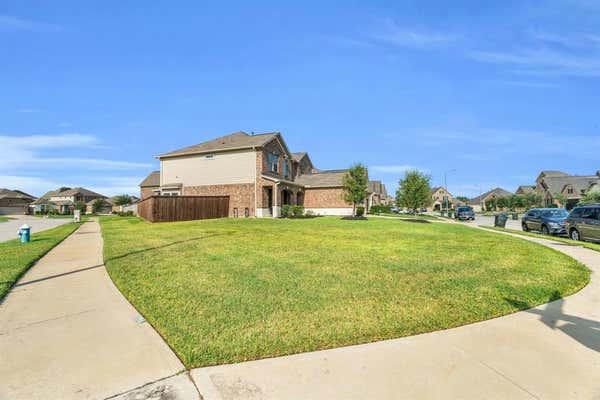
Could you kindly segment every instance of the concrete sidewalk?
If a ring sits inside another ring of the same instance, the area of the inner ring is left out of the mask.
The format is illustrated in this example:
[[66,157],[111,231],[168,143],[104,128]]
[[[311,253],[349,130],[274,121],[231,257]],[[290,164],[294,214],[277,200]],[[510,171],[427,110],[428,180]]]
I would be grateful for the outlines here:
[[[149,324],[136,322],[138,314],[115,287],[105,271],[102,255],[102,239],[98,222],[93,221],[86,223],[39,261],[18,283],[0,305],[0,400],[65,399],[103,399],[175,374],[185,369],[180,361]],[[170,379],[180,386],[181,391],[190,394],[176,398],[197,398],[197,391],[186,375]]]
[[267,399],[346,399],[600,399],[600,253],[580,247],[569,246],[547,240],[518,236],[556,249],[586,264],[593,271],[591,283],[577,294],[527,311],[462,327],[399,339],[237,364],[195,369],[191,374],[205,400]]

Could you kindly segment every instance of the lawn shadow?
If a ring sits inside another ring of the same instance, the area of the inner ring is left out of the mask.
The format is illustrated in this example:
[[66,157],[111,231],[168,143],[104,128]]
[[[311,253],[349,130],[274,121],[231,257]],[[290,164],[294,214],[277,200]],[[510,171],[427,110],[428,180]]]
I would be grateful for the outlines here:
[[[224,233],[216,233],[207,235],[204,236],[196,237],[178,241],[172,242],[158,246],[136,250],[120,255],[109,258],[104,260],[106,264],[106,262],[120,259],[133,255],[155,250],[161,249],[173,246],[180,244],[218,236],[222,236],[227,235]],[[227,233],[230,234],[235,233],[235,231]]]
[[35,283],[52,279],[58,278],[64,276],[73,274],[93,269],[101,267],[103,267],[103,264],[99,264],[101,265],[96,265],[75,270],[49,276],[24,282],[18,283],[13,286],[14,288],[32,284]]
[[[505,298],[505,301],[515,307],[528,313],[535,314],[540,316],[540,321],[549,328],[554,330],[558,329],[583,345],[597,352],[600,352],[600,321],[588,319],[564,313],[562,309],[565,301],[556,290],[549,298],[549,302],[544,309],[534,308],[526,302],[513,299]],[[559,320],[564,323],[559,326],[558,324]]]
[[400,221],[407,222],[419,223],[423,223],[427,224],[432,222],[430,221],[425,219],[411,218],[399,218]]

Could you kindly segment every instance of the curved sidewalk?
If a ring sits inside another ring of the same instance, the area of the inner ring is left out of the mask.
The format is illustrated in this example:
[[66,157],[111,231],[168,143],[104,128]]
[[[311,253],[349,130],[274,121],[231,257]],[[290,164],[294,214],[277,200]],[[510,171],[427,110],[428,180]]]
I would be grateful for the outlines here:
[[[92,221],[83,224],[79,229],[45,256],[23,276],[0,305],[0,400],[67,399],[103,399],[175,374],[185,369],[180,361],[148,323],[139,323],[137,311],[127,302],[108,277],[102,258],[102,239],[98,222]],[[180,398],[195,398],[197,393],[192,383],[185,376],[191,395]]]
[[592,271],[591,283],[576,294],[535,308],[495,319],[443,331],[386,341],[250,362],[197,369],[192,371],[192,376],[205,400],[332,399],[548,399],[600,399],[600,262],[600,252],[541,239],[517,236],[522,239],[540,243],[564,253],[587,265]]

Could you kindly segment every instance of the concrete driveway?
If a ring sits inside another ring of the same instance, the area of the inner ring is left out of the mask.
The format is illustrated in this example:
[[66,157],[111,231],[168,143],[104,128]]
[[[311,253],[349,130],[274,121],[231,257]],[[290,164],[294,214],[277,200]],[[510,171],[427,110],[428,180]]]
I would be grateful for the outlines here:
[[72,221],[70,218],[58,218],[54,219],[48,218],[42,218],[24,215],[14,215],[6,217],[14,218],[6,222],[0,222],[0,242],[18,238],[17,232],[22,225],[27,224],[31,227],[32,234],[68,223]]

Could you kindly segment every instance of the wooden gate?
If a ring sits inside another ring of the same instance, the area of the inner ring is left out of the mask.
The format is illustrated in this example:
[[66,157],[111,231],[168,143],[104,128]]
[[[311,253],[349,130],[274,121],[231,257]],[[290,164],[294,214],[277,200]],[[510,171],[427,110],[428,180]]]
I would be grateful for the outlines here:
[[229,217],[229,196],[151,196],[138,203],[138,215],[150,222],[167,222],[219,218]]

